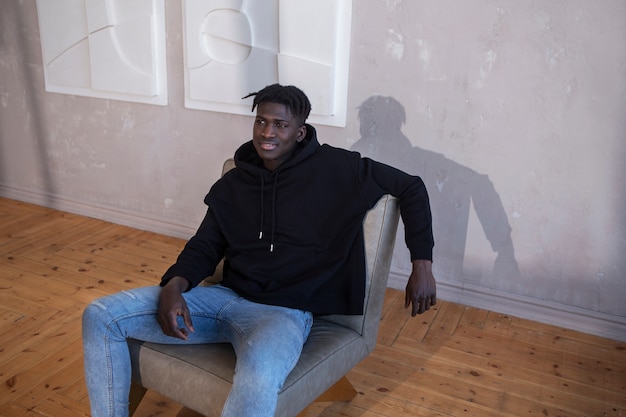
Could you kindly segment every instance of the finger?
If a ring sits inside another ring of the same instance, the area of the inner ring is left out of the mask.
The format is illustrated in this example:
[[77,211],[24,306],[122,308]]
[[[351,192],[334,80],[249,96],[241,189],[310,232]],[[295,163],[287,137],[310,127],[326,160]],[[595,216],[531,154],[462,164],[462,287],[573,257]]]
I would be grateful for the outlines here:
[[414,318],[416,315],[422,313],[418,310],[420,310],[420,305],[419,301],[413,300],[413,304],[412,315]]
[[188,309],[185,308],[184,312],[183,310],[183,318],[185,325],[189,331],[194,332],[194,329],[192,321],[191,316]]
[[420,297],[418,300],[417,305],[417,314],[422,314],[428,309],[426,300],[424,297]]
[[170,314],[160,320],[160,323],[163,333],[168,336],[177,338],[187,340],[186,334],[181,331],[178,326],[177,318],[177,314]]
[[409,294],[408,289],[405,293],[405,308],[408,308],[410,306],[411,302],[411,298]]
[[188,334],[187,330],[184,328],[176,328],[172,333],[167,335],[173,337],[178,338],[183,340],[187,340],[188,338],[187,334]]
[[[188,332],[186,328],[184,327],[178,327],[179,325],[177,318],[178,317],[174,317],[174,321],[169,323],[172,325],[170,334],[167,335],[184,340],[188,340]],[[178,315],[176,316],[180,315],[182,314],[176,314]]]

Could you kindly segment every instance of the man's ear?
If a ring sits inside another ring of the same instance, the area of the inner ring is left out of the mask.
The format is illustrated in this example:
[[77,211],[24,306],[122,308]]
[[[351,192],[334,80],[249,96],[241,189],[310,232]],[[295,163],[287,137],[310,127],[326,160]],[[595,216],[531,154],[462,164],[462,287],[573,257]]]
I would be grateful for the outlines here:
[[298,133],[297,142],[301,142],[306,136],[307,131],[306,126],[304,123],[303,125],[298,128]]

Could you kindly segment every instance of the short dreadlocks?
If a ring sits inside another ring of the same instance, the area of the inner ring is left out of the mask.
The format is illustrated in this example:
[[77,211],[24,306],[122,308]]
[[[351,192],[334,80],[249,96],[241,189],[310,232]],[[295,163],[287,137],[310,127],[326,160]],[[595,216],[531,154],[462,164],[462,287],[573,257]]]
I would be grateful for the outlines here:
[[287,107],[291,113],[300,123],[304,124],[310,113],[311,109],[311,105],[309,99],[303,91],[293,85],[285,86],[278,84],[272,84],[257,92],[248,94],[244,99],[254,96],[252,111],[260,104],[264,102],[268,102],[281,104]]

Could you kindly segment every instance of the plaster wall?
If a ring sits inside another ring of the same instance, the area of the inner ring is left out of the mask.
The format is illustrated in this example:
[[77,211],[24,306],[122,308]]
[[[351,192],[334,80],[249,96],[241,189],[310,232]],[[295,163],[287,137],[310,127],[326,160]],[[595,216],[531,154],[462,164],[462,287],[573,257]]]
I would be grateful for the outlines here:
[[[563,312],[561,324],[577,329],[578,317],[591,320],[582,331],[626,339],[626,175],[626,3],[620,0],[527,1],[361,0],[353,2],[352,37],[346,128],[317,126],[321,141],[344,148],[352,148],[425,178],[433,204],[436,240],[435,269],[442,298],[508,311],[506,306],[517,305],[516,314],[554,323],[552,312]],[[252,117],[184,109],[182,22],[181,1],[166,1],[168,106],[158,106],[45,92],[35,0],[0,1],[0,194],[182,237],[190,237],[204,214],[203,195],[220,174],[222,161],[250,136]],[[396,246],[391,285],[402,288],[410,267],[401,239]]]

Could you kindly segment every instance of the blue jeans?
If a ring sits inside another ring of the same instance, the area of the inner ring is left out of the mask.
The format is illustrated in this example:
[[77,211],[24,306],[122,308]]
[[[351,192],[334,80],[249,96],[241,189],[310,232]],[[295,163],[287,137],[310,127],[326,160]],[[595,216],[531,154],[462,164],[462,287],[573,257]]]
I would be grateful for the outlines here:
[[231,290],[219,285],[195,288],[183,295],[190,311],[195,332],[190,334],[187,341],[164,335],[156,319],[160,287],[145,287],[122,292],[95,300],[87,306],[83,314],[83,340],[85,363],[85,376],[90,400],[92,417],[124,417],[128,415],[131,369],[127,338],[166,344],[192,344],[228,342],[233,345],[237,358],[233,386],[222,412],[222,417],[270,417],[274,415],[278,394],[286,378],[297,362],[312,325],[312,313],[287,308],[254,303],[239,296]]

